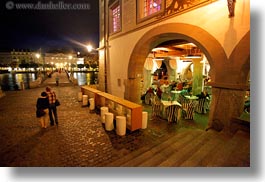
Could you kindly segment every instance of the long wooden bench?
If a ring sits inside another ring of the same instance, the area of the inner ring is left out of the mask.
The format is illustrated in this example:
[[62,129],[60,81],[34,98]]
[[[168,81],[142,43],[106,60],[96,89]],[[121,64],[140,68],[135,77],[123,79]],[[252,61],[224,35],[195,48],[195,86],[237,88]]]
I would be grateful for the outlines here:
[[89,98],[94,98],[96,107],[101,107],[105,106],[109,108],[109,111],[113,113],[116,116],[120,115],[121,116],[125,116],[126,118],[126,126],[130,131],[134,131],[140,129],[142,126],[142,106],[138,104],[132,102],[121,98],[110,94],[105,92],[100,91],[96,89],[92,88],[88,86],[82,86],[81,89],[82,93],[88,95]]

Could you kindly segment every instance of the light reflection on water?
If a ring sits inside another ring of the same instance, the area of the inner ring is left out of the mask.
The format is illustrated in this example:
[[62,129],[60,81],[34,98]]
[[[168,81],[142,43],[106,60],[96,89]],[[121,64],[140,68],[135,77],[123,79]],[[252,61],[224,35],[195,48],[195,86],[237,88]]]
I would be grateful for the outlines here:
[[[21,82],[25,83],[24,84],[25,89],[29,89],[29,82],[31,81],[35,81],[37,78],[37,73],[3,73],[5,74],[0,74],[0,83],[2,90],[6,91],[7,90],[14,90],[21,89]],[[99,72],[91,72],[87,73],[79,72],[74,72],[73,74],[74,78],[76,78],[78,82],[78,85],[82,85],[93,84],[97,83],[98,73]]]
[[97,83],[98,73],[99,72],[92,72],[86,73],[80,72],[77,72],[73,73],[74,78],[77,79],[78,83],[78,85],[84,85],[95,84]]
[[5,74],[0,74],[0,82],[2,90],[14,90],[21,89],[21,84],[23,81],[24,85],[24,86],[27,90],[29,87],[29,82],[37,79],[37,73],[3,73]]

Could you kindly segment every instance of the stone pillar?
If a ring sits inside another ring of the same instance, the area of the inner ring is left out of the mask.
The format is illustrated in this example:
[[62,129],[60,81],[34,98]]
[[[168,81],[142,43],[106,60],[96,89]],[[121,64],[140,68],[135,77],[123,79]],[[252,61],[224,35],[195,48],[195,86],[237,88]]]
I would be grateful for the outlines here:
[[[141,104],[141,77],[137,77],[135,78],[131,78],[127,80],[126,79],[125,86],[126,87],[125,90],[124,99],[129,100],[129,101]],[[138,89],[135,89],[136,88]]]
[[143,88],[140,87],[141,90],[142,88],[141,92],[143,92],[147,90],[150,86],[152,82],[151,78],[152,80],[151,70],[144,70],[144,74],[143,77],[144,83]]
[[239,117],[243,111],[244,105],[244,100],[245,92],[244,90],[240,90],[216,87],[212,87],[212,98],[210,110],[208,128],[212,128],[218,131],[219,131],[223,130],[225,133],[229,133],[231,129],[230,124],[232,116],[233,117]]
[[192,91],[193,95],[196,95],[201,93],[203,89],[202,86],[203,88],[203,77],[202,73],[203,69],[203,63],[201,63],[202,58],[192,58],[193,66],[193,74]]

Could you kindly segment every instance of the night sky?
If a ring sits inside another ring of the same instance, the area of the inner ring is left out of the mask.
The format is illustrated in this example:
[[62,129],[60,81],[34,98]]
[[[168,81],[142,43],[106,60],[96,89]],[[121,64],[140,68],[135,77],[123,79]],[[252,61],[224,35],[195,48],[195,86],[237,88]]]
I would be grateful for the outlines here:
[[[84,44],[92,43],[94,47],[98,47],[99,37],[99,29],[98,0],[55,0],[51,1],[43,0],[40,1],[36,0],[21,0],[23,1],[15,0],[10,1],[8,0],[1,0],[0,20],[0,50],[13,48],[18,49],[28,49],[35,50],[40,48],[45,51],[56,49],[72,49],[76,50],[85,48],[73,42],[78,42]],[[84,3],[89,4],[89,8],[85,10],[28,10],[30,9],[19,10],[13,6],[14,7],[8,9],[8,5],[18,3],[39,3],[37,2],[46,3],[51,2],[55,4],[60,2],[67,3]]]

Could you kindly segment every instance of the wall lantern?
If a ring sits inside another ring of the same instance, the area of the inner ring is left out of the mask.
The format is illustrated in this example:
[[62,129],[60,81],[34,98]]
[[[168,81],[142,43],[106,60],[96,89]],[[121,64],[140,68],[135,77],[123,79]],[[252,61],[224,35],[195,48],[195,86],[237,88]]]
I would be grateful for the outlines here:
[[229,18],[232,17],[234,17],[235,13],[234,14],[236,0],[227,0],[229,13]]

